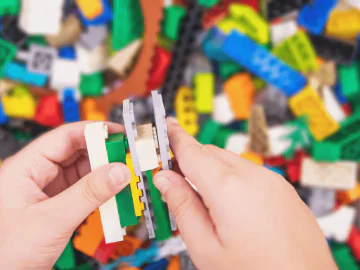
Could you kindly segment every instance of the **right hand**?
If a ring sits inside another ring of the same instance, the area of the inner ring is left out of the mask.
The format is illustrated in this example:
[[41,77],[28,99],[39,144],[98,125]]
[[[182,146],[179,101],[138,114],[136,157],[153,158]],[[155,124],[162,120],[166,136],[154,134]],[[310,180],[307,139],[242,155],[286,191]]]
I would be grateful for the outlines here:
[[[170,144],[183,176],[173,171],[161,171],[154,177],[154,183],[160,191],[168,204],[169,209],[174,216],[182,236],[188,248],[189,253],[195,264],[200,269],[337,269],[324,236],[311,212],[299,197],[293,187],[281,176],[225,150],[209,145],[203,146],[185,132],[177,123],[175,119],[167,119]],[[185,177],[198,188],[198,195],[192,188],[184,178]]]

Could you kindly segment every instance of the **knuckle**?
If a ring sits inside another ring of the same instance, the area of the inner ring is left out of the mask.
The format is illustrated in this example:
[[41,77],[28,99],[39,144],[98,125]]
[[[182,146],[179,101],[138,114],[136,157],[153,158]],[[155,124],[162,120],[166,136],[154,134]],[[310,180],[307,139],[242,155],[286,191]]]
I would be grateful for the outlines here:
[[189,195],[190,196],[179,195],[177,196],[173,196],[171,200],[172,200],[173,204],[172,211],[173,214],[177,220],[180,220],[185,217],[187,212],[192,206],[194,202],[193,196]]
[[85,200],[91,205],[95,206],[100,205],[103,201],[102,197],[99,191],[96,190],[91,183],[91,176],[87,176],[81,183],[81,192]]

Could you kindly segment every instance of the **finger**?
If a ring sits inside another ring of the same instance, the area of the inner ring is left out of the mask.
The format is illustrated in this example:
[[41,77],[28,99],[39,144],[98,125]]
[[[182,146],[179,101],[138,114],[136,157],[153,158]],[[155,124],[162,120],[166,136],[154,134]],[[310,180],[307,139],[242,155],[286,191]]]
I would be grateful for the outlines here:
[[[207,210],[199,197],[183,177],[172,171],[162,171],[154,176],[154,183],[161,193],[167,203],[169,210],[173,214],[182,236],[189,250],[202,250],[206,246],[217,246],[217,235],[213,223]],[[197,241],[193,241],[196,237]]]
[[124,164],[118,163],[113,163],[108,165],[98,168],[81,179],[69,188],[50,199],[40,203],[40,207],[45,211],[52,212],[56,212],[54,219],[54,224],[61,223],[62,229],[67,230],[73,230],[91,213],[114,196],[128,185],[131,177],[129,169]]
[[216,193],[223,184],[222,179],[227,170],[227,165],[219,161],[206,147],[202,145],[189,135],[171,118],[167,120],[170,145],[181,170],[184,174],[198,189],[206,204],[208,204],[209,200],[216,198]]

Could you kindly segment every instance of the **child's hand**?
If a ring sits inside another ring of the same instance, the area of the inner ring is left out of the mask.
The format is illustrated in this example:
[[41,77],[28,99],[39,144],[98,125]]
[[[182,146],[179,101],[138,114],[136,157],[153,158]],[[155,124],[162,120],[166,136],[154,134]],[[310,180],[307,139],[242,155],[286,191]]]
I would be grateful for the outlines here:
[[[125,187],[130,182],[130,172],[124,164],[115,163],[102,167],[90,173],[90,165],[88,160],[84,135],[85,122],[66,125],[56,129],[39,138],[15,155],[4,162],[0,170],[0,269],[50,269],[59,257],[77,226],[93,211]],[[115,124],[107,123],[110,133],[123,132],[122,126]]]
[[190,136],[173,120],[169,118],[168,125],[170,144],[181,171],[197,188],[201,199],[180,174],[169,171],[162,171],[155,176],[155,185],[159,188],[168,204],[170,210],[174,215],[181,233],[196,266],[201,269],[337,269],[329,251],[325,238],[310,211],[298,196],[295,190],[281,176],[229,152],[213,146],[203,146]]

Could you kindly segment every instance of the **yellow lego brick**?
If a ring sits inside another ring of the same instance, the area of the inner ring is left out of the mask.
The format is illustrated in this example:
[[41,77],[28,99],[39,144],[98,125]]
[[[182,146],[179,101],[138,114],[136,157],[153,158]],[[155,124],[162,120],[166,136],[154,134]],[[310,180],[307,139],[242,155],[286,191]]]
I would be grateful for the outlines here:
[[334,10],[331,14],[327,22],[325,32],[327,35],[343,39],[350,40],[355,40],[360,32],[360,11],[353,9],[342,10]]
[[10,117],[19,118],[29,119],[33,119],[35,115],[36,103],[35,99],[27,88],[19,85],[2,97],[3,108],[6,115]]
[[212,73],[197,73],[194,78],[194,87],[195,105],[197,112],[206,114],[207,113],[211,113],[213,110],[213,100],[215,89],[215,81],[214,74]]
[[243,25],[238,21],[233,18],[226,18],[222,19],[216,24],[217,28],[221,30],[223,33],[228,34],[234,30],[236,30],[242,33],[246,34],[247,30],[245,26]]
[[86,18],[91,20],[99,16],[103,11],[103,6],[101,0],[76,0],[76,3],[78,7]]
[[137,185],[140,181],[139,177],[135,175],[134,168],[132,160],[130,153],[129,152],[126,156],[126,164],[129,169],[131,173],[130,189],[131,189],[134,207],[136,216],[142,216],[142,212],[144,209],[144,204],[140,201],[140,197],[142,197],[143,196],[142,191],[138,189]]
[[262,156],[263,155],[256,154],[258,153],[250,152],[246,152],[242,154],[241,153],[241,158],[242,157],[257,164],[261,166],[264,164],[264,160]]
[[296,116],[300,116],[304,115],[308,116],[309,123],[309,127],[310,131],[316,140],[322,140],[335,133],[339,129],[339,125],[329,114],[326,110],[324,105],[321,99],[315,90],[311,86],[307,86],[296,95],[289,99],[289,105],[293,112]]
[[186,131],[189,135],[195,136],[199,130],[198,121],[198,115],[195,109],[195,105],[192,90],[186,87],[180,87],[176,95],[175,100],[175,105],[174,103],[175,108],[176,116],[179,123]]
[[233,18],[241,24],[246,30],[245,34],[249,35],[253,39],[257,42],[261,44],[265,44],[269,43],[270,38],[269,29],[269,25],[258,13],[254,11],[254,9],[247,5],[237,4],[231,4],[229,7],[229,13],[231,18]]

